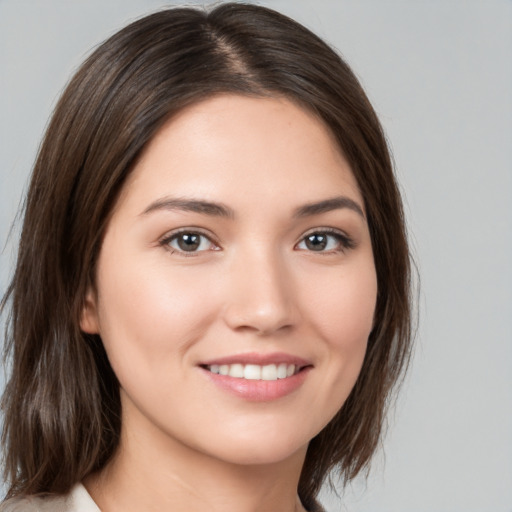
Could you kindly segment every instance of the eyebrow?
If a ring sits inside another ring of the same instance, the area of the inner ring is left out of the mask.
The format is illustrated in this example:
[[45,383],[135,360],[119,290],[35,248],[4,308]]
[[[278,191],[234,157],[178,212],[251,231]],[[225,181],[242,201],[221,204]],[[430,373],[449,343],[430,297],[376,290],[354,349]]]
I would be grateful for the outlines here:
[[[235,219],[235,213],[233,209],[221,203],[195,199],[165,197],[157,200],[152,203],[143,211],[141,215],[146,215],[152,212],[160,210],[166,210],[170,211],[177,210],[193,212],[207,215]],[[346,208],[356,212],[365,220],[365,216],[363,210],[359,204],[353,200],[345,196],[336,197],[304,205],[296,209],[293,214],[293,218],[302,218],[317,215],[339,209]]]
[[354,211],[360,215],[365,220],[365,216],[362,207],[355,201],[345,196],[336,197],[304,205],[296,209],[293,216],[296,218],[300,218],[317,215],[339,209],[343,209],[346,208]]
[[158,210],[167,210],[171,211],[176,210],[186,211],[213,216],[224,217],[233,219],[235,215],[234,211],[229,207],[221,203],[212,202],[201,200],[182,198],[172,198],[166,197],[157,200],[149,205],[142,213],[142,216]]

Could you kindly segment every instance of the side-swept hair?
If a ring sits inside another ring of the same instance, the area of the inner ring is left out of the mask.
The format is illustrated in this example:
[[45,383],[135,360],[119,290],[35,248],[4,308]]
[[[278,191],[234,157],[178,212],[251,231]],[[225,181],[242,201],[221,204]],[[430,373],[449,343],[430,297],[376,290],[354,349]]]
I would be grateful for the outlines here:
[[330,129],[352,169],[365,202],[378,280],[378,293],[375,320],[362,370],[351,394],[336,416],[310,443],[299,484],[299,495],[306,507],[312,503],[328,473],[336,468],[347,482],[367,466],[377,446],[390,393],[406,368],[411,350],[410,294],[410,263],[401,200],[383,130],[363,90],[347,64],[328,45],[300,24],[268,8],[229,2],[208,11],[191,8],[167,9],[140,19],[118,32],[95,50],[71,80],[56,107],[36,161],[28,194],[15,274],[0,306],[8,315],[5,351],[12,370],[3,398],[5,475],[9,485],[8,496],[42,493],[64,493],[90,473],[103,468],[118,447],[121,424],[119,386],[98,336],[82,333],[79,324],[88,285],[94,282],[99,251],[112,208],[138,156],[161,126],[184,107],[222,92],[259,97],[285,97],[317,116]]

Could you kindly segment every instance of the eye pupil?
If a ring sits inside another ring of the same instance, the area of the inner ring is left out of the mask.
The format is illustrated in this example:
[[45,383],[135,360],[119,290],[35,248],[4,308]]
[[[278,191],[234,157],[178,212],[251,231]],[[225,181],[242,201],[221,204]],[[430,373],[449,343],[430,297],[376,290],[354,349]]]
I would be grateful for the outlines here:
[[324,234],[320,234],[312,234],[306,237],[305,242],[308,249],[315,251],[319,251],[325,249],[327,242],[327,236]]
[[190,252],[195,250],[199,247],[200,243],[200,235],[191,233],[187,234],[181,234],[177,241],[178,245],[181,250]]

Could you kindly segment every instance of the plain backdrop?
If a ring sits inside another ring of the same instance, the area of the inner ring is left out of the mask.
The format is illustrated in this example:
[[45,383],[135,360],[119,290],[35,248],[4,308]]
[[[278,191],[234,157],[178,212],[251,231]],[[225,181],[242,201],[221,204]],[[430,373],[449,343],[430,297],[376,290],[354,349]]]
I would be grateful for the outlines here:
[[[338,49],[360,77],[387,131],[404,193],[413,246],[421,276],[420,321],[415,358],[396,408],[390,416],[388,433],[367,481],[358,478],[339,498],[326,492],[323,499],[328,511],[371,512],[512,512],[512,191],[512,2],[508,0],[330,0],[278,0],[256,2],[278,9],[308,26]],[[0,0],[0,240],[3,250],[0,261],[0,286],[4,291],[11,271],[17,230],[7,243],[7,236],[21,200],[38,144],[55,101],[73,71],[95,45],[137,16],[177,2],[149,0]]]

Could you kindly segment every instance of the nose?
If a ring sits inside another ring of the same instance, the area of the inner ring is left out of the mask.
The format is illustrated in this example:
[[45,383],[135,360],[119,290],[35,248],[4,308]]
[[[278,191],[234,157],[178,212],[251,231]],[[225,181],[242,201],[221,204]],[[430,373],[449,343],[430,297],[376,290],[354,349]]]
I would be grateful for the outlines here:
[[272,334],[292,328],[297,322],[299,315],[297,306],[294,282],[291,273],[282,259],[276,254],[272,254],[257,252],[247,257],[238,258],[232,265],[229,271],[229,295],[224,314],[226,323],[231,329],[239,331],[249,331],[261,336]]

